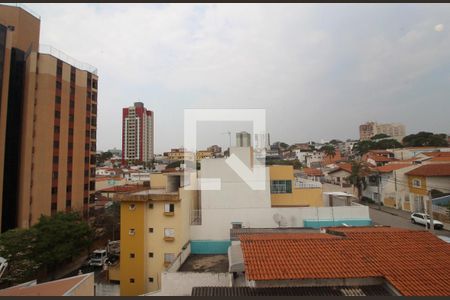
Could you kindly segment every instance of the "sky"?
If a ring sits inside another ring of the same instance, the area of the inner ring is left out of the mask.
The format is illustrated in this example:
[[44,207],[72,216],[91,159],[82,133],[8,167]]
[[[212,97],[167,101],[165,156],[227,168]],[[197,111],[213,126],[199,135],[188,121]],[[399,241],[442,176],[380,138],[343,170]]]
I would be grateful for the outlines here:
[[[415,133],[422,130],[450,134],[450,4],[83,4],[45,4],[31,3],[25,5],[41,16],[41,43],[50,45],[77,59],[97,67],[99,75],[97,149],[121,148],[121,110],[139,100],[155,113],[155,150],[157,154],[183,145],[183,118],[185,109],[196,108],[266,109],[266,127],[272,142],[283,141],[289,144],[299,142],[359,138],[358,126],[367,121],[404,123],[407,133]],[[250,122],[226,123],[203,122],[198,129],[198,149],[214,144],[228,147],[230,137],[225,133],[252,129]]]

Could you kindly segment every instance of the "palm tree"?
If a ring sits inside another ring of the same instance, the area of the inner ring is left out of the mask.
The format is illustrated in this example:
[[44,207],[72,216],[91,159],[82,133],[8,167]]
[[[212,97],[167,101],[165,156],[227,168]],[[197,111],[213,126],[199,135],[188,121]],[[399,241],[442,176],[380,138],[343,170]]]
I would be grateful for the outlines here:
[[349,175],[346,179],[357,189],[358,193],[358,200],[361,201],[362,197],[362,192],[366,187],[367,185],[364,177],[368,175],[370,170],[368,166],[365,162],[361,161],[352,161],[351,166],[351,175]]
[[322,151],[325,153],[326,157],[332,158],[336,155],[336,151],[335,147],[331,144],[327,144],[322,147],[321,150]]

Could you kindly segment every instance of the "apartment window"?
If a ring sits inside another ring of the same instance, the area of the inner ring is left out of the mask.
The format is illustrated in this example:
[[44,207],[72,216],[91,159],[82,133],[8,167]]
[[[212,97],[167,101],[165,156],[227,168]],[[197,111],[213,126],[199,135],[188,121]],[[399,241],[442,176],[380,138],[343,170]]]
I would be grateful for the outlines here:
[[154,231],[154,229],[153,228],[149,228],[149,233],[153,233]]
[[85,170],[84,175],[86,177],[90,176],[89,175],[89,170]]
[[68,147],[69,149],[73,149],[73,143],[68,143]]
[[129,281],[130,283],[134,283],[135,282],[134,278],[130,278]]
[[71,100],[70,103],[70,108],[74,108],[74,101]]
[[413,187],[415,187],[420,188],[421,186],[421,180],[417,179],[413,179],[412,184],[413,182]]
[[57,208],[57,203],[51,203],[51,210],[56,210]]
[[85,183],[87,184],[84,184],[84,190],[87,191],[89,187],[89,184]]
[[273,180],[275,181],[271,181],[271,193],[273,194],[292,193],[292,181],[290,180]]
[[74,82],[76,77],[76,73],[75,72],[71,72],[70,81],[73,82]]
[[57,156],[53,156],[53,163],[57,164],[59,161],[59,157]]
[[54,132],[56,133],[60,133],[60,127],[58,126],[54,126]]
[[96,104],[92,104],[92,113],[96,114],[97,112],[97,105]]
[[68,171],[68,178],[72,178],[72,171]]
[[91,92],[88,91],[87,94],[87,98],[90,99],[91,97]]
[[129,229],[129,235],[134,236],[135,234],[135,229],[131,228],[133,229]]
[[69,128],[69,136],[73,136],[74,133],[74,129],[73,128]]
[[149,258],[153,258],[154,256],[153,252],[149,252],[148,254]]
[[135,258],[135,253],[130,253],[130,258]]
[[61,76],[63,71],[62,66],[58,66],[57,69],[57,75],[60,75]]
[[[86,137],[89,137],[90,135],[90,131],[88,130],[85,131]],[[87,149],[89,149],[88,147]]]
[[74,87],[70,87],[70,92],[71,94],[75,94],[75,88]]
[[68,156],[68,163],[72,163],[73,161],[73,157],[72,156]]
[[88,197],[84,197],[83,202],[84,204],[88,204]]
[[173,215],[174,213],[174,211],[175,205],[171,203],[165,203],[164,208],[164,213],[167,215]]
[[72,186],[67,186],[66,188],[66,192],[68,192],[68,193],[72,191]]
[[90,117],[86,117],[86,124],[89,124],[90,122]]
[[149,277],[148,279],[151,284],[153,281],[153,277]]
[[55,111],[55,118],[59,119],[60,117],[60,112],[59,111]]
[[56,81],[56,89],[59,90],[62,88],[62,83],[60,81]]
[[53,147],[55,148],[59,148],[59,141],[54,141],[54,143]]
[[55,102],[58,104],[62,103],[61,102],[61,96],[55,96]]
[[56,195],[57,193],[57,187],[52,187],[51,189],[51,193],[52,195]]
[[[86,143],[85,146],[85,150],[89,150],[89,143]],[[87,130],[86,133],[88,132]]]
[[58,177],[58,172],[53,172],[52,175],[52,179],[57,179]]
[[154,208],[154,204],[153,203],[149,203],[148,206],[149,209],[153,209]]
[[71,207],[71,200],[66,200],[66,207]]
[[164,236],[165,238],[169,238],[171,239],[175,237],[175,230],[172,228],[165,228],[164,231]]
[[96,138],[96,130],[92,130],[91,133],[91,138],[94,139]]
[[175,254],[173,253],[164,253],[164,262],[165,264],[170,263],[172,263],[175,259]]
[[95,190],[95,181],[91,181],[89,184],[90,191],[91,190]]
[[97,89],[97,85],[98,83],[96,79],[93,79],[92,83],[92,87],[95,89]]
[[91,111],[91,105],[90,104],[86,104],[86,111],[89,112]]
[[97,101],[97,93],[96,92],[92,92],[92,99],[93,101]]

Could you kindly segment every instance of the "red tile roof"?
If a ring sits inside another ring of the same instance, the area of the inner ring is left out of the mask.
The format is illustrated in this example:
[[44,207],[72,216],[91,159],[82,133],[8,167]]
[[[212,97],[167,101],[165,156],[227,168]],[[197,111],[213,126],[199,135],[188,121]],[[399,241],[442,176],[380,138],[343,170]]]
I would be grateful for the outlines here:
[[126,192],[138,191],[143,189],[144,187],[141,185],[123,185],[121,186],[114,186],[99,190],[96,192],[115,192],[119,193]]
[[446,163],[448,164],[429,164],[421,166],[406,173],[405,172],[406,175],[417,176],[424,176],[428,177],[439,176],[450,176],[450,163]]
[[380,228],[332,228],[329,232],[335,234],[289,234],[243,235],[240,239],[244,258],[245,270],[247,279],[256,281],[267,280],[333,279],[375,277],[383,277],[396,289],[402,294],[407,296],[450,295],[450,267],[450,246],[429,232],[384,227]]
[[342,170],[347,172],[350,173],[352,172],[352,165],[349,163],[340,163],[336,165],[339,166],[335,169],[329,172],[328,173],[328,174],[333,173],[337,171],[338,171]]
[[323,176],[323,174],[321,170],[320,169],[310,168],[303,168],[302,170],[306,175],[311,176]]
[[402,164],[398,163],[400,164],[389,164],[382,166],[374,168],[375,170],[380,172],[383,173],[388,173],[393,171],[396,170],[411,166],[411,164]]

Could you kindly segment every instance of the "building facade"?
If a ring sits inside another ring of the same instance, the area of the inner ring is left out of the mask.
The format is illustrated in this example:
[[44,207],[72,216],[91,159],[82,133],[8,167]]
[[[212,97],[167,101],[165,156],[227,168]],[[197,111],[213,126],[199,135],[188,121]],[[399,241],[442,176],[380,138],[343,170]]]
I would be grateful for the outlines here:
[[122,147],[122,160],[125,161],[131,160],[147,162],[153,158],[154,154],[154,114],[151,110],[147,110],[142,102],[135,102],[133,107],[123,108],[123,116]]
[[240,132],[236,133],[236,147],[250,147],[251,145],[251,134],[243,131],[244,132]]
[[391,123],[379,124],[375,122],[368,122],[359,126],[360,140],[368,140],[372,137],[378,134],[385,134],[401,142],[406,133],[404,125],[399,123]]
[[1,94],[0,121],[0,174],[1,232],[18,227],[27,228],[36,223],[41,215],[50,215],[60,211],[80,211],[87,218],[90,209],[94,209],[96,132],[98,80],[97,71],[94,67],[78,62],[52,47],[39,45],[40,18],[19,7],[0,5],[0,67],[0,90]]

